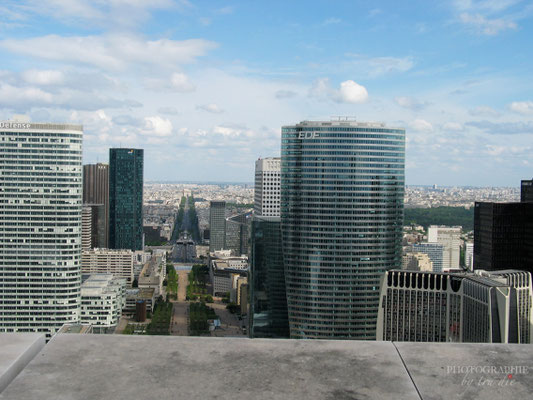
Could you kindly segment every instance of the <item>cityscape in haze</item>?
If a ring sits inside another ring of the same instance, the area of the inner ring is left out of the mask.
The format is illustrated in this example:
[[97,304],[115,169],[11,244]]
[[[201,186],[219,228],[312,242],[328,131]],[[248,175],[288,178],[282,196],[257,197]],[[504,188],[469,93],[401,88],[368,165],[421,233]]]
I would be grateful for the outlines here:
[[8,0],[0,4],[0,49],[4,58],[0,72],[0,399],[69,398],[134,398],[337,399],[530,398],[533,381],[533,163],[532,5],[526,0],[454,0],[434,2],[282,1],[128,0]]

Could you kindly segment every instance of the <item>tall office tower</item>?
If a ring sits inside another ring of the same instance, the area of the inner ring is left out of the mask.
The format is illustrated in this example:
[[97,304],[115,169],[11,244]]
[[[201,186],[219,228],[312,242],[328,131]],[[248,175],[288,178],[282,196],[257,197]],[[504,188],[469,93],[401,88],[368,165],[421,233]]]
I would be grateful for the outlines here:
[[109,183],[109,248],[139,250],[143,250],[143,216],[142,212],[143,200],[143,149],[133,149],[111,148],[110,152]]
[[378,317],[377,340],[428,342],[478,342],[501,343],[531,343],[531,328],[533,323],[532,290],[531,274],[525,271],[509,270],[488,272],[481,269],[475,272],[439,273],[391,270],[384,275],[381,286],[381,298]]
[[90,207],[83,206],[82,211],[82,251],[89,250],[92,248],[92,211]]
[[105,221],[105,206],[102,204],[83,204],[82,219],[82,246],[83,250],[86,250],[94,248],[106,248],[107,246],[105,240],[107,237]]
[[78,323],[80,316],[82,184],[82,126],[66,124],[14,122],[0,122],[0,308],[0,332],[44,332],[49,337],[65,323]]
[[250,309],[249,318],[250,324],[249,337],[254,338],[290,338],[289,328],[282,251],[281,226],[279,217],[272,217],[254,216],[252,221],[251,238],[250,277],[249,281],[250,293]]
[[93,209],[93,225],[95,229],[92,234],[93,238],[92,247],[107,248],[109,244],[108,236],[109,232],[109,168],[108,164],[99,163],[95,164],[88,164],[83,166],[83,205],[100,206],[96,212]]
[[226,222],[225,213],[226,205],[225,201],[211,201],[210,203],[209,226],[210,224],[210,236],[209,251],[212,252],[219,250],[225,249],[226,245],[225,239],[226,235]]
[[444,249],[444,245],[437,243],[418,243],[411,246],[412,252],[418,252],[426,254],[430,258],[433,267],[432,272],[443,272]]
[[468,271],[473,271],[474,248],[474,243],[472,242],[465,242],[464,247],[465,266]]
[[428,229],[428,243],[439,243],[444,246],[443,263],[442,271],[446,272],[452,269],[460,269],[460,260],[461,232],[462,228],[458,226],[453,227],[432,225]]
[[521,202],[533,202],[533,179],[531,180],[522,180],[521,183]]
[[226,219],[226,249],[232,250],[232,254],[237,256],[244,255],[248,255],[248,246],[250,227],[252,216],[252,211],[230,217]]
[[533,273],[533,202],[505,203],[476,202],[474,212],[474,269],[499,270],[508,267]]
[[270,216],[280,216],[280,210],[281,164],[281,158],[265,158],[263,159],[258,159],[255,164],[255,178],[254,201],[254,211],[255,215]]
[[379,284],[381,276],[387,270],[401,267],[404,183],[405,129],[387,128],[384,124],[349,121],[305,122],[282,128],[281,165],[281,216],[284,262],[291,338],[339,338],[374,339],[379,299]]

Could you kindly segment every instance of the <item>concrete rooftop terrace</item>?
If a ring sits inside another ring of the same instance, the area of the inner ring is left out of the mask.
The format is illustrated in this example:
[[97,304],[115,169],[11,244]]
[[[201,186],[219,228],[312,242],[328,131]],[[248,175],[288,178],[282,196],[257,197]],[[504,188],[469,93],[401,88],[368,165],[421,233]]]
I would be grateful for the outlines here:
[[[347,341],[322,341],[210,338],[158,336],[94,335],[58,334],[45,346],[0,395],[0,400],[51,399],[87,400],[92,399],[216,399],[306,399],[346,400],[377,399],[531,399],[533,395],[533,345],[407,343]],[[0,333],[0,360],[10,339]]]

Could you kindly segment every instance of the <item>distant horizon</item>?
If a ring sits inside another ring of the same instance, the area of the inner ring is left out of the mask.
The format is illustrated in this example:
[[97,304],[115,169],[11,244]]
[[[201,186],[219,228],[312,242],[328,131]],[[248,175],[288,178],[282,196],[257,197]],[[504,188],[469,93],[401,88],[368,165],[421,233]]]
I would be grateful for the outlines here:
[[[219,181],[213,180],[209,181],[195,180],[147,180],[146,179],[145,184],[189,184],[212,185],[249,185],[253,186],[255,182],[229,181]],[[437,185],[437,189],[442,188],[476,188],[480,189],[487,188],[516,189],[520,189],[520,185],[516,186],[484,186],[462,185],[449,185],[429,184],[406,184],[405,187],[432,187],[435,185]]]

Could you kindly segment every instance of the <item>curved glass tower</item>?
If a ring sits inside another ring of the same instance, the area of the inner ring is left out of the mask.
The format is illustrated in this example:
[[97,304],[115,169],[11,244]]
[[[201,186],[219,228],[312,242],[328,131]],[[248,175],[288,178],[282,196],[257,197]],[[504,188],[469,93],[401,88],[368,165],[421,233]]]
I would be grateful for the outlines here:
[[389,128],[383,124],[346,121],[304,121],[298,124],[282,127],[281,166],[281,213],[283,249],[290,330],[292,338],[339,338],[374,339],[379,301],[380,278],[386,270],[401,267],[401,247],[403,216],[405,143],[405,129]]

